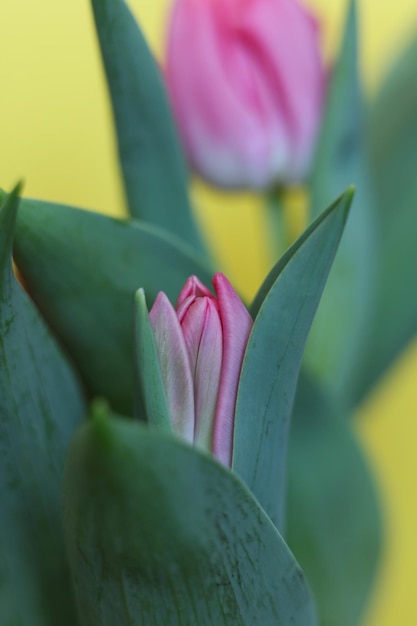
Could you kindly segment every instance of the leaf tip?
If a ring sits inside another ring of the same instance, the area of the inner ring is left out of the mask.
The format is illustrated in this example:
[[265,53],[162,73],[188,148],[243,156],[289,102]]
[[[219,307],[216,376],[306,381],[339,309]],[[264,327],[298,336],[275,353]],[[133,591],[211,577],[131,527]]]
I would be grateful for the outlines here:
[[111,439],[110,419],[112,415],[110,409],[109,405],[106,399],[102,397],[98,397],[92,401],[90,409],[90,423],[96,439],[106,445],[110,443]]
[[144,289],[141,286],[135,293],[134,299],[135,301],[136,308],[142,308],[144,304],[146,307],[146,298]]
[[21,194],[23,187],[23,181],[19,181],[14,187],[10,193],[5,192],[4,190],[0,189],[0,208],[3,209],[7,204],[8,210],[12,213],[16,213],[17,207],[17,200]]
[[342,197],[344,201],[343,205],[343,209],[344,215],[346,220],[349,214],[350,208],[352,204],[356,191],[356,186],[352,184],[346,189],[347,190],[343,193]]
[[351,199],[352,199],[356,192],[356,185],[352,184],[350,185],[349,185],[345,192],[345,195]]
[[106,399],[102,397],[98,397],[93,400],[91,406],[91,416],[93,420],[100,420],[107,419],[110,413],[109,407],[108,403]]
[[12,190],[9,194],[0,190],[0,264],[2,269],[11,268],[11,253],[15,227],[19,198],[23,184],[21,181]]

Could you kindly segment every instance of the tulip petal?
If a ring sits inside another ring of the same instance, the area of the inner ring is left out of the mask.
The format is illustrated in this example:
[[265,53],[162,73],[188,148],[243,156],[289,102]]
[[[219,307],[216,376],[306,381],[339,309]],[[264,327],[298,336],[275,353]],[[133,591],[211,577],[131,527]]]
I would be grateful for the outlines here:
[[181,322],[184,316],[186,311],[192,302],[198,297],[203,297],[214,298],[213,293],[199,280],[197,276],[193,275],[188,278],[178,297],[176,308],[179,321]]
[[218,185],[228,187],[264,187],[276,181],[291,182],[304,176],[310,160],[321,115],[324,87],[324,72],[319,51],[317,27],[310,13],[295,0],[177,0],[174,5],[169,32],[167,56],[167,82],[180,131],[191,163],[204,177]]
[[249,336],[253,323],[248,311],[224,275],[217,273],[213,278],[213,284],[218,297],[218,304],[223,333],[223,357],[220,384],[214,424],[213,443],[213,453],[223,464],[230,466],[232,458],[234,418],[237,391],[242,362]]
[[181,328],[175,310],[164,293],[160,291],[149,314],[151,324],[154,332],[167,399],[173,429],[176,433],[192,444],[194,437],[194,397],[192,376],[186,347]]
[[222,337],[222,327],[216,301],[213,296],[211,298],[205,297],[196,299],[189,308],[182,324],[182,328],[187,349],[194,383],[195,413],[195,429],[194,440],[195,444],[207,450],[212,451],[214,420],[215,416],[222,365],[223,342]]
[[[236,42],[227,30],[227,15],[223,18],[216,15],[214,3],[184,0],[174,5],[167,57],[167,79],[173,106],[189,157],[194,167],[210,180],[223,186],[241,187],[248,182],[250,186],[261,187],[265,184],[264,160],[265,144],[269,145],[269,127],[261,128],[257,117],[240,88],[242,81],[242,68],[234,64]],[[244,71],[243,82],[250,82],[251,78]],[[223,13],[226,7],[218,2],[218,11]],[[278,150],[285,138],[280,136],[281,141],[276,145]],[[221,107],[217,95],[221,93]]]
[[[247,52],[258,66],[258,74],[264,78],[265,93],[273,107],[279,97],[282,109],[283,119],[271,118],[270,127],[277,127],[277,123],[283,125],[288,135],[290,149],[286,169],[283,173],[284,179],[299,179],[305,175],[315,141],[321,116],[325,86],[325,77],[318,44],[318,25],[309,11],[293,0],[283,0],[279,3],[273,0],[269,2],[251,2],[242,16],[240,30],[247,40]],[[294,50],[294,54],[289,54],[289,50]]]

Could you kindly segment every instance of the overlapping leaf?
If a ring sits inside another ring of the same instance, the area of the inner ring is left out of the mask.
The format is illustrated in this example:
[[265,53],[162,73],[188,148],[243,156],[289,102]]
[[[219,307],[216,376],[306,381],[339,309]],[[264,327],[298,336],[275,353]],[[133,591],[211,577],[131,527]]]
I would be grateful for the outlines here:
[[304,569],[316,599],[320,626],[358,626],[376,573],[381,545],[381,518],[373,481],[363,453],[353,435],[350,421],[330,404],[320,389],[307,378],[301,374],[297,393],[290,438],[287,526],[287,538],[290,546]]
[[47,320],[64,342],[86,382],[91,393],[108,397],[114,409],[125,414],[132,414],[134,293],[141,287],[145,289],[150,307],[159,290],[164,291],[174,302],[188,275],[197,274],[203,282],[210,284],[211,275],[203,263],[194,255],[193,250],[177,239],[152,226],[120,220],[63,206],[34,201],[22,200],[18,219],[15,246],[16,262],[33,296]]
[[171,421],[155,338],[150,321],[145,295],[143,289],[139,289],[135,296],[135,322],[134,326],[135,362],[135,378],[134,383],[135,405],[135,415],[140,419],[146,416],[145,421],[155,429],[171,432]]
[[331,76],[327,104],[311,182],[311,213],[314,218],[339,194],[350,184],[354,184],[357,190],[343,239],[326,286],[306,347],[306,363],[318,379],[342,401],[352,405],[357,369],[363,357],[363,348],[371,323],[371,314],[374,303],[375,272],[377,255],[375,236],[375,210],[373,192],[371,188],[365,149],[364,114],[357,59],[358,51],[355,1],[351,0],[345,35],[339,58]]
[[255,319],[242,366],[236,409],[233,460],[233,468],[244,480],[278,528],[282,528],[286,478],[286,455],[289,423],[304,344],[341,237],[352,198],[352,191],[348,191],[314,222],[306,232],[288,251],[275,267],[267,278],[252,306],[252,313]]
[[172,436],[147,429],[137,423],[113,418],[100,409],[91,422],[78,433],[70,449],[64,488],[67,539],[82,626],[224,626],[312,626],[316,623],[312,602],[301,571],[280,535],[249,492],[235,475],[209,457]]
[[69,574],[64,546],[61,518],[61,482],[65,454],[70,437],[85,415],[85,407],[80,387],[70,367],[35,308],[14,277],[11,262],[11,250],[18,199],[16,189],[11,195],[2,197],[0,210],[0,620],[3,625],[22,624],[36,626],[74,626],[76,622]]
[[186,241],[198,251],[203,250],[202,241],[193,218],[188,195],[188,184],[185,165],[166,97],[160,72],[137,25],[124,0],[92,0],[95,21],[112,102],[121,166],[130,213],[135,217],[162,227]]

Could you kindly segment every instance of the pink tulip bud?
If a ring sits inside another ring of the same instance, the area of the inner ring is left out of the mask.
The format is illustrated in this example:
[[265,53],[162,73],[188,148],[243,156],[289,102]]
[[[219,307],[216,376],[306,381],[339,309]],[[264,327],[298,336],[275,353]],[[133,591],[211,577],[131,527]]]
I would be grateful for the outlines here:
[[312,15],[295,0],[175,0],[168,36],[166,79],[181,137],[191,164],[200,175],[216,185],[234,188],[264,188],[273,184],[298,182],[308,175],[323,106],[324,84],[324,70],[320,55],[317,24]]
[[252,323],[250,315],[226,278],[220,272],[212,278],[217,298],[194,275],[187,280],[179,296],[176,311],[164,293],[160,292],[150,312],[150,319],[155,337],[173,430],[191,443],[212,452],[215,457],[226,465],[231,466],[235,407],[241,366]]

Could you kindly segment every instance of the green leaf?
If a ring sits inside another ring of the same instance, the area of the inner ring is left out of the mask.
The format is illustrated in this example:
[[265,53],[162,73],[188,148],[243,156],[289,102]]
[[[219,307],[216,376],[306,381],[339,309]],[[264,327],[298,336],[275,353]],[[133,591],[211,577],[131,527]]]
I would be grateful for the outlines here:
[[67,361],[46,327],[32,303],[14,277],[11,260],[11,251],[18,201],[19,186],[9,196],[2,194],[0,201],[0,582],[0,620],[3,625],[22,624],[33,626],[74,626],[76,622],[69,572],[66,558],[61,517],[61,485],[64,460],[69,439],[85,415],[86,410],[80,387]]
[[311,181],[311,215],[315,218],[331,200],[350,184],[354,184],[357,190],[341,245],[328,280],[306,347],[306,364],[320,382],[342,401],[351,403],[356,372],[363,357],[363,346],[370,328],[374,296],[376,257],[374,196],[371,187],[365,152],[365,131],[363,101],[358,73],[357,48],[356,3],[351,1],[345,35],[340,54],[332,75],[326,108]]
[[374,483],[363,453],[352,431],[351,421],[330,405],[322,391],[305,376],[300,375],[292,424],[289,451],[287,522],[287,536],[288,542],[306,573],[317,603],[320,626],[357,626],[363,613],[378,567],[381,545],[381,518]]
[[417,333],[417,290],[415,286],[415,269],[417,265],[417,248],[416,244],[417,226],[417,180],[415,168],[417,157],[417,39],[415,39],[389,74],[378,96],[368,112],[368,137],[373,179],[378,203],[377,238],[382,252],[376,279],[377,296],[371,325],[364,348],[364,356],[355,381],[355,397],[358,402],[365,396]]
[[196,273],[204,283],[211,284],[211,274],[190,247],[156,227],[132,221],[120,220],[73,208],[36,201],[22,200],[18,218],[15,246],[16,262],[38,306],[73,358],[91,394],[107,397],[115,410],[124,414],[132,415],[133,383],[133,345],[134,295],[138,288],[144,287],[151,307],[158,291],[163,290],[174,302],[187,277]]
[[160,430],[171,432],[171,422],[155,339],[152,327],[150,323],[148,310],[143,289],[139,289],[135,296],[135,383],[134,387],[135,397],[135,414],[137,418],[146,420],[150,426]]
[[140,31],[124,0],[92,0],[93,11],[112,103],[118,143],[120,161],[130,213],[137,218],[162,227],[185,240],[199,251],[204,251],[202,241],[193,218],[188,195],[188,183],[186,170],[167,100],[160,72]]
[[314,611],[303,575],[281,537],[250,493],[234,474],[203,453],[172,436],[146,428],[138,423],[99,415],[80,430],[71,446],[66,468],[64,486],[64,506],[67,541],[82,626],[239,626],[289,626],[314,626]]
[[243,362],[236,407],[233,458],[233,468],[244,480],[278,528],[282,528],[284,510],[286,475],[286,455],[290,418],[304,344],[341,237],[354,191],[349,190],[312,224],[306,232],[287,252],[268,276],[253,304],[252,311],[255,319]]

